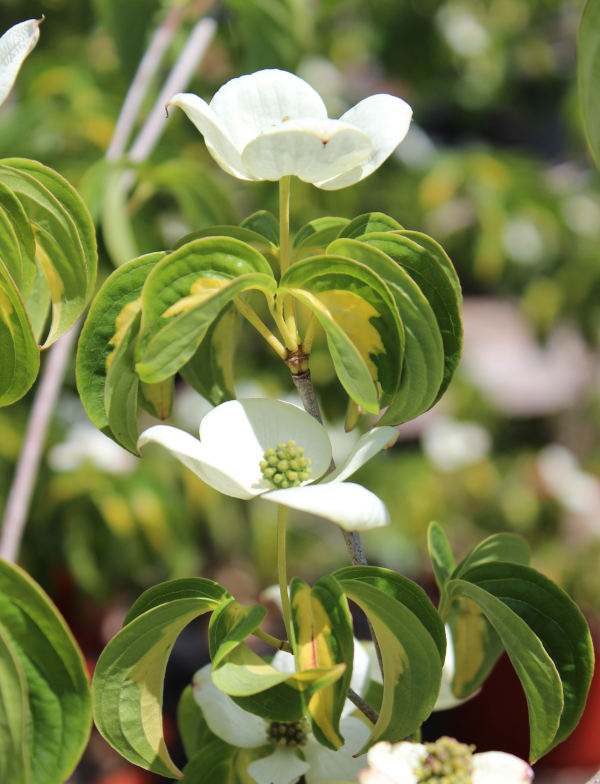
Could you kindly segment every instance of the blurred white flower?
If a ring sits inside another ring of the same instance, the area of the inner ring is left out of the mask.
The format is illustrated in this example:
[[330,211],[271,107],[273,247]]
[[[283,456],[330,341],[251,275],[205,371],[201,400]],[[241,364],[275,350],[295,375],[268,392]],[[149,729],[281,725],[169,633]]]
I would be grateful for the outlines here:
[[135,468],[136,461],[135,457],[106,436],[90,423],[81,422],[75,424],[68,430],[64,441],[54,446],[49,450],[47,458],[49,465],[54,471],[61,472],[71,471],[89,463],[98,469],[107,473],[119,474],[129,472]]
[[539,228],[532,219],[524,215],[516,215],[507,220],[501,234],[502,244],[508,256],[515,262],[522,265],[530,265],[541,261],[547,254],[546,244]]
[[320,95],[304,80],[290,73],[275,69],[268,69],[233,79],[220,88],[209,104],[197,96],[189,93],[175,95],[169,103],[180,107],[203,135],[209,152],[219,165],[229,174],[243,180],[278,180],[291,174],[322,189],[334,190],[354,184],[375,171],[391,154],[407,134],[413,112],[408,104],[398,97],[384,94],[370,96],[343,114],[339,120],[328,119],[326,107]]
[[458,470],[481,460],[488,454],[491,444],[490,435],[482,426],[474,422],[459,421],[446,417],[437,417],[425,425],[421,435],[421,439],[424,452],[438,470],[449,472]]
[[[352,757],[365,743],[371,731],[366,723],[348,714],[355,709],[352,703],[347,702],[340,723],[340,730],[345,740],[344,745],[336,751],[324,747],[314,737],[306,720],[302,719],[297,722],[270,722],[241,708],[228,696],[219,690],[210,679],[210,663],[198,671],[193,678],[193,693],[211,732],[229,744],[243,748],[256,748],[265,747],[268,752],[267,756],[251,762],[248,767],[248,774],[260,784],[293,784],[303,775],[307,784],[315,784],[336,779],[349,781],[355,778],[364,761]],[[364,654],[358,645],[355,651],[352,685],[359,693],[365,678],[368,665]],[[292,655],[280,651],[275,654],[271,663],[277,669],[284,672],[294,672],[294,660]]]
[[490,39],[488,33],[470,9],[454,2],[446,2],[436,14],[436,23],[447,43],[453,50],[457,54],[464,58],[475,57],[483,54],[490,44]]
[[473,754],[473,748],[451,738],[441,737],[434,743],[422,744],[403,741],[395,744],[384,742],[377,743],[369,751],[367,757],[369,767],[359,772],[358,776],[360,784],[418,784],[418,782],[439,780],[450,781],[469,781],[473,784],[520,784],[533,780],[533,771],[528,764],[516,756],[502,752],[488,752]]
[[325,476],[331,462],[332,448],[326,429],[310,415],[294,405],[281,401],[257,398],[229,401],[218,406],[203,418],[200,427],[200,441],[186,432],[170,426],[158,425],[147,429],[138,439],[138,449],[152,442],[161,446],[213,488],[232,497],[248,500],[255,497],[320,516],[330,520],[346,530],[363,530],[387,525],[389,521],[387,509],[380,499],[361,485],[344,481],[381,450],[395,441],[398,432],[392,427],[377,427],[365,434],[357,441],[344,462],[332,473]]
[[39,27],[41,20],[31,19],[14,25],[0,37],[0,105],[6,99],[13,86],[24,60],[33,49],[39,39]]
[[539,474],[545,489],[549,494],[563,505],[566,510],[576,515],[588,518],[591,522],[591,527],[597,530],[600,513],[600,480],[592,474],[582,470],[574,454],[564,446],[557,444],[552,444],[543,448],[538,455],[537,466]]

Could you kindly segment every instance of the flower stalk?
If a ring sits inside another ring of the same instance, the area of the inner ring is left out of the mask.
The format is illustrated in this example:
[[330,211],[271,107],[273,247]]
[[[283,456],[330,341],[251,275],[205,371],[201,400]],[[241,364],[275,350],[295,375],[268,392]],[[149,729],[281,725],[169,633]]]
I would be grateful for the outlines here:
[[277,563],[278,581],[280,592],[282,611],[288,641],[292,643],[291,611],[288,588],[286,552],[286,532],[287,510],[283,505],[278,505],[277,530]]

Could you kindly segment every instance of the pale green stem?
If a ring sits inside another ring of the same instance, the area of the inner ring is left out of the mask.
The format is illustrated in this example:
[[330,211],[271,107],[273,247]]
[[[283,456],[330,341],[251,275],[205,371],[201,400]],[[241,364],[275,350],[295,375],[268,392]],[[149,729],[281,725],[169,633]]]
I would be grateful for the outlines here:
[[282,608],[282,612],[288,640],[291,644],[292,640],[291,612],[287,580],[286,543],[286,526],[287,510],[283,505],[278,505],[277,555],[278,580],[279,584]]
[[277,338],[268,328],[252,308],[244,302],[241,297],[236,297],[234,301],[236,306],[239,311],[255,328],[283,361],[287,358],[287,352],[285,348]]
[[255,637],[261,640],[276,649],[292,653],[292,647],[288,642],[281,640],[259,629],[257,629],[251,634]]
[[280,241],[279,254],[279,263],[281,276],[288,269],[290,260],[289,251],[289,233],[290,223],[289,219],[290,205],[290,190],[291,176],[289,175],[281,178],[279,182],[279,237]]
[[286,346],[289,351],[295,351],[297,347],[297,344],[292,333],[289,330],[283,315],[283,300],[277,300],[274,305],[269,301],[269,308],[272,316],[284,340]]

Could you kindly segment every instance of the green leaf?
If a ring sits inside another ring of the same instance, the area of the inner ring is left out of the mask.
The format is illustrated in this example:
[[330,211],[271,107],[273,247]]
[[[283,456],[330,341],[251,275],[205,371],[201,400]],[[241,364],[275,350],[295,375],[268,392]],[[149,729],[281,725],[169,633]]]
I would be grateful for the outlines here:
[[[380,276],[387,284],[394,298],[404,329],[405,343],[404,360],[400,385],[393,397],[384,397],[381,403],[389,408],[381,419],[381,424],[397,424],[414,418],[431,407],[437,398],[444,371],[444,355],[442,339],[435,315],[423,293],[407,272],[391,257],[372,245],[352,239],[338,239],[329,246],[328,253],[346,256],[366,265]],[[376,237],[388,237],[386,233]]]
[[130,166],[118,163],[113,165],[106,175],[101,203],[100,220],[103,241],[112,263],[115,267],[119,267],[127,261],[140,255],[137,242],[133,228],[131,212],[128,206]]
[[139,386],[139,396],[138,401],[141,407],[153,416],[159,419],[163,420],[167,418],[171,415],[172,411],[174,392],[174,377],[155,384],[149,384],[141,382]]
[[345,672],[338,680],[312,695],[306,705],[313,732],[319,742],[334,750],[341,747],[344,741],[339,729],[339,722],[351,681],[354,651],[352,621],[346,600],[337,581],[329,575],[318,580],[312,588],[302,580],[294,578],[290,585],[291,617],[294,633],[294,645],[296,664],[300,671],[318,668],[329,668],[341,664],[345,664]]
[[142,314],[138,311],[126,332],[110,357],[110,364],[106,377],[104,393],[104,404],[110,430],[118,442],[132,453],[137,454],[137,442],[138,436],[137,419],[139,380],[133,369],[135,349]]
[[278,253],[278,247],[261,234],[248,228],[241,226],[217,225],[195,231],[185,236],[173,246],[173,251],[194,240],[209,237],[228,237],[239,240],[253,248],[270,260],[273,266],[277,261]]
[[104,404],[107,369],[107,362],[126,334],[140,307],[139,301],[144,283],[149,273],[165,254],[160,251],[134,259],[114,271],[105,282],[93,302],[82,330],[79,341],[76,366],[76,375],[79,394],[85,409],[92,422],[100,429],[107,429],[108,419]]
[[224,309],[208,329],[205,336],[193,357],[181,369],[181,375],[190,385],[211,403],[216,406],[228,400],[235,399],[234,378],[234,369],[233,365],[237,331],[237,310],[232,307]]
[[597,167],[600,167],[600,97],[598,89],[598,84],[600,80],[600,0],[587,0],[582,16],[578,33],[577,50],[577,71],[579,98],[586,137]]
[[45,345],[49,345],[70,329],[74,324],[92,295],[96,279],[97,257],[94,228],[87,208],[77,193],[67,181],[51,169],[37,162],[26,159],[3,159],[0,163],[0,182],[9,188],[20,202],[30,222],[35,237],[37,258],[42,267],[50,289],[52,300],[52,321]]
[[292,295],[308,307],[318,319],[326,334],[328,345],[337,374],[348,395],[368,412],[378,414],[380,398],[389,399],[397,390],[401,374],[404,343],[403,329],[394,300],[384,281],[364,265],[340,256],[327,255],[307,258],[296,263],[287,270],[280,281],[280,291]]
[[443,528],[437,522],[431,522],[428,528],[428,546],[429,554],[438,588],[442,591],[447,581],[455,568],[455,561],[451,546]]
[[142,294],[142,324],[137,353],[136,371],[143,381],[154,383],[173,375],[194,355],[207,330],[226,305],[244,291],[255,289],[270,293],[275,291],[276,283],[269,265],[265,258],[254,249],[236,239],[225,237],[207,237],[187,244],[166,256],[149,275]]
[[0,259],[4,264],[15,285],[25,298],[28,294],[36,274],[35,253],[35,242],[29,220],[19,201],[7,187],[0,183]]
[[0,780],[17,784],[55,784],[68,778],[79,759],[87,742],[91,724],[90,695],[87,676],[82,656],[67,626],[50,600],[35,582],[20,568],[0,560],[0,728]]
[[245,772],[249,763],[260,756],[255,749],[243,749],[232,746],[214,737],[197,753],[190,760],[183,770],[187,784],[255,784],[255,779]]
[[264,616],[264,608],[243,607],[233,600],[221,606],[213,615],[209,627],[209,647],[213,664],[211,678],[214,684],[245,710],[272,721],[296,721],[304,715],[306,704],[318,690],[328,686],[342,676],[346,665],[336,665],[328,667],[316,667],[293,673],[281,672],[265,661],[242,641],[257,628]]
[[[470,568],[462,574],[462,579],[500,602],[508,611],[497,612],[497,606],[487,600],[483,602],[480,594],[472,599],[478,603],[496,629],[519,676],[526,694],[530,713],[531,741],[531,756],[534,761],[566,738],[576,726],[583,710],[593,671],[593,649],[588,627],[580,611],[563,590],[537,571],[520,564],[487,562]],[[542,647],[546,657],[535,655],[539,647],[531,641],[532,634]],[[551,664],[558,676],[558,686],[555,678],[548,675]],[[521,625],[526,624],[529,634],[523,635]],[[558,716],[561,720],[551,731]]]
[[487,563],[494,563],[499,561],[515,563],[528,567],[530,560],[530,551],[527,542],[519,535],[508,533],[500,533],[489,536],[477,545],[458,566],[452,575],[453,578],[459,578],[470,568]]
[[417,232],[402,231],[363,235],[360,239],[387,254],[410,275],[426,298],[436,317],[444,348],[444,363],[443,378],[437,393],[436,400],[440,398],[449,384],[459,361],[462,348],[461,295],[457,276],[449,259],[441,247],[430,238]]
[[295,260],[311,255],[322,254],[329,243],[336,239],[342,229],[348,225],[349,221],[348,219],[336,217],[324,217],[310,221],[301,228],[296,234],[293,241],[294,255]]
[[0,406],[9,405],[22,397],[35,381],[39,368],[39,350],[21,296],[1,259],[0,260],[0,354],[2,361],[0,368]]
[[339,234],[339,238],[362,238],[363,234],[374,232],[384,232],[401,230],[402,226],[394,219],[383,213],[377,212],[373,212],[358,216],[348,223]]
[[431,713],[439,691],[446,644],[444,627],[439,616],[420,587],[395,572],[377,567],[348,567],[335,571],[332,576],[339,582],[344,593],[362,609],[371,623],[382,654],[384,691],[378,720],[363,751],[382,737],[394,742],[412,734]]
[[271,212],[264,210],[259,210],[246,218],[241,222],[240,226],[250,230],[259,234],[266,238],[273,246],[279,247],[279,223],[277,219]]
[[163,738],[162,723],[162,699],[164,674],[168,657],[178,635],[189,622],[203,613],[216,610],[222,602],[228,602],[231,595],[217,584],[199,578],[175,581],[154,588],[142,595],[130,612],[125,625],[109,643],[98,660],[92,684],[95,723],[104,738],[126,759],[160,775],[181,777],[181,773],[171,760]]

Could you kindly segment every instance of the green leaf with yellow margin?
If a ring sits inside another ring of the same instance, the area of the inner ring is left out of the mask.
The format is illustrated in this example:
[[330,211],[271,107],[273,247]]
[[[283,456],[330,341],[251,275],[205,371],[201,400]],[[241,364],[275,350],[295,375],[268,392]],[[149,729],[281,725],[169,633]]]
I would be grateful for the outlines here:
[[415,731],[431,713],[439,692],[446,642],[444,626],[438,614],[423,590],[416,584],[393,571],[377,567],[345,567],[331,574],[339,583],[344,593],[362,609],[371,623],[381,651],[383,667],[383,697],[378,720],[362,752],[378,740],[385,738],[393,742],[406,737]]
[[74,188],[63,178],[51,169],[37,162],[26,159],[2,159],[0,163],[0,182],[9,188],[19,200],[30,222],[35,237],[37,261],[41,264],[50,290],[52,302],[52,323],[44,345],[48,346],[71,328],[79,317],[92,294],[95,283],[97,267],[97,255],[94,229],[88,210]]
[[184,580],[176,580],[151,589],[140,597],[126,619],[126,624],[108,644],[98,660],[92,684],[95,723],[104,738],[124,757],[135,764],[161,775],[181,777],[181,773],[171,760],[163,738],[162,723],[162,699],[164,675],[168,657],[178,635],[189,622],[200,615],[217,609],[221,603],[230,601],[231,596],[224,588],[209,580],[188,578]]
[[2,361],[0,368],[0,406],[9,405],[22,397],[35,381],[39,368],[39,350],[25,308],[22,298],[0,257],[0,354]]
[[457,597],[465,596],[478,605],[494,627],[520,679],[528,703],[530,726],[530,758],[535,761],[567,737],[577,724],[584,707],[593,672],[593,648],[588,626],[577,607],[562,589],[535,570],[517,563],[487,562],[466,570],[460,579],[450,581],[447,586],[447,604]]
[[390,399],[396,393],[400,380],[404,348],[404,333],[395,302],[385,282],[365,265],[341,256],[325,255],[302,259],[290,267],[281,278],[279,292],[290,294],[307,306],[318,319],[326,334],[328,345],[338,378],[352,399],[370,413],[378,413],[381,399]]
[[445,584],[450,577],[455,568],[455,561],[451,546],[443,528],[437,522],[431,522],[428,528],[428,550],[438,588],[441,592]]
[[127,334],[141,306],[140,297],[145,280],[152,269],[166,255],[160,251],[133,259],[114,271],[104,283],[93,302],[82,330],[79,341],[76,365],[76,376],[79,395],[90,420],[101,430],[107,430],[109,422],[104,403],[106,378],[111,359],[115,351]]
[[360,215],[355,218],[343,228],[339,235],[340,238],[351,238],[355,239],[360,238],[366,233],[396,231],[402,230],[402,226],[393,218],[383,213],[377,212],[372,212]]
[[139,330],[141,315],[138,311],[126,332],[110,357],[110,365],[107,372],[104,393],[104,404],[110,430],[117,441],[132,453],[136,454],[138,434],[137,423],[139,380],[133,369],[135,348]]
[[283,672],[275,668],[251,650],[243,640],[257,628],[264,616],[264,607],[243,607],[234,601],[229,601],[213,613],[209,627],[209,648],[213,665],[211,669],[211,678],[214,684],[244,709],[271,721],[296,721],[304,715],[306,704],[317,691],[326,687],[341,677],[346,669],[344,664],[327,667],[318,667],[296,672]]
[[294,645],[296,665],[300,671],[318,668],[330,668],[336,665],[345,664],[345,672],[338,680],[312,695],[306,705],[309,719],[315,736],[320,743],[334,750],[341,747],[344,741],[339,729],[339,722],[349,688],[352,675],[354,647],[352,620],[345,597],[338,582],[330,576],[324,576],[317,581],[312,588],[300,578],[294,578],[290,585],[291,617],[294,633]]
[[444,353],[442,339],[436,318],[426,298],[408,273],[388,255],[369,244],[352,239],[337,239],[328,248],[328,253],[346,256],[366,265],[375,272],[386,282],[395,300],[404,329],[405,343],[404,360],[400,385],[392,398],[382,397],[382,406],[387,404],[388,408],[380,423],[397,424],[414,418],[430,408],[437,398],[444,371]]
[[320,254],[324,253],[327,246],[331,242],[338,237],[341,230],[348,225],[349,220],[345,218],[333,217],[324,217],[310,221],[299,230],[294,237],[293,244],[293,260],[296,261],[307,256]]
[[154,383],[173,375],[193,356],[210,326],[224,308],[241,293],[254,289],[271,296],[277,287],[269,263],[256,249],[236,239],[227,237],[208,237],[188,243],[165,257],[148,277],[142,295],[142,323],[137,352],[136,371],[143,381]]
[[181,368],[180,372],[185,381],[189,384],[212,404],[216,406],[228,400],[235,399],[234,378],[234,357],[237,333],[238,312],[233,306],[222,311],[211,325],[196,352],[188,362]]
[[436,400],[442,396],[452,378],[460,359],[462,348],[462,325],[461,316],[462,296],[459,281],[453,266],[445,251],[431,238],[419,232],[401,230],[403,231],[364,235],[360,239],[378,248],[391,257],[410,275],[426,297],[437,319],[444,347],[444,368],[443,379]]
[[78,762],[88,740],[91,724],[90,692],[83,658],[66,624],[48,597],[26,572],[15,566],[0,560],[0,728],[0,781],[15,784],[55,784],[66,780]]

